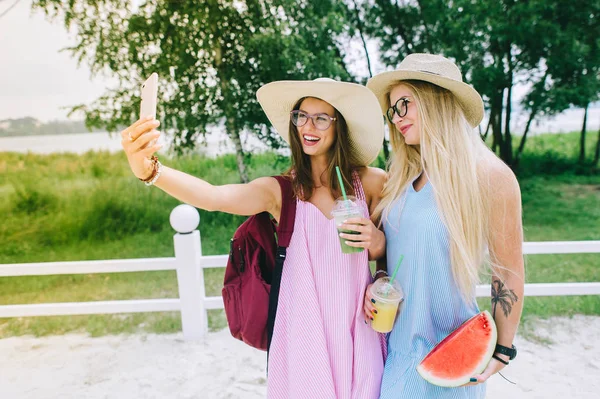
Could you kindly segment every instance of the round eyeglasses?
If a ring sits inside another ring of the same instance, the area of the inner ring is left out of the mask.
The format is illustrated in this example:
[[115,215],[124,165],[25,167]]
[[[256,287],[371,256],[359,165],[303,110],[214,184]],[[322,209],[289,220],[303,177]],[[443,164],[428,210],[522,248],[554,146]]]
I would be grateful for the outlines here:
[[293,110],[290,114],[292,123],[297,127],[302,127],[311,119],[314,127],[319,130],[324,130],[328,129],[336,118],[332,117],[325,113],[309,114],[303,111],[297,110]]
[[408,105],[411,101],[405,97],[401,97],[403,98],[398,99],[395,104],[388,108],[386,115],[390,123],[393,123],[394,113],[395,113],[401,118],[407,115],[408,109]]

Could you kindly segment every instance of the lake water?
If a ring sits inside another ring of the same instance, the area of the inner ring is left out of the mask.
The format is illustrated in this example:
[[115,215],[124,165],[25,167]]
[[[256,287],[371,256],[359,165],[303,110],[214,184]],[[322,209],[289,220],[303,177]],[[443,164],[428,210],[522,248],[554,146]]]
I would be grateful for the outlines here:
[[[120,135],[116,133],[111,134],[104,132],[96,133],[81,133],[57,135],[24,136],[6,137],[0,137],[0,152],[19,152],[24,153],[29,152],[43,154],[67,152],[81,154],[91,150],[117,152],[122,150]],[[199,144],[197,151],[207,156],[213,157],[227,153],[234,153],[233,143],[224,135],[213,135],[207,137],[206,142]],[[268,148],[255,137],[245,137],[243,141],[243,148],[250,152],[263,151]],[[171,143],[166,141],[165,145],[159,152],[168,152]]]
[[[0,137],[0,151],[42,153],[40,154],[67,152],[77,153],[81,154],[91,150],[104,150],[112,152],[116,152],[121,150],[119,134],[97,133],[81,133],[77,134],[9,137]],[[561,133],[581,130],[583,115],[583,110],[577,109],[567,111],[553,118],[544,118],[532,124],[530,133]],[[234,152],[233,144],[223,132],[218,132],[213,134],[207,135],[206,142],[198,146],[198,152],[211,157]],[[587,128],[589,140],[595,140],[600,128],[600,108],[591,108],[588,113],[588,121]],[[243,138],[243,146],[246,152],[259,152],[268,148],[254,136],[248,135]],[[513,134],[522,134],[526,120],[526,115],[516,114],[511,127]],[[160,152],[168,151],[169,142]]]

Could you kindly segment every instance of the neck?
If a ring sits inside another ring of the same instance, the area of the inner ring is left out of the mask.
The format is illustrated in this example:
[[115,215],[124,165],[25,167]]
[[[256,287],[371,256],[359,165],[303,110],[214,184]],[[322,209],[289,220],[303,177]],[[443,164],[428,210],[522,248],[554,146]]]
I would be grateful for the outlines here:
[[316,156],[310,158],[311,162],[311,168],[313,181],[316,187],[329,184],[329,176],[323,174],[325,173],[328,164],[326,156]]

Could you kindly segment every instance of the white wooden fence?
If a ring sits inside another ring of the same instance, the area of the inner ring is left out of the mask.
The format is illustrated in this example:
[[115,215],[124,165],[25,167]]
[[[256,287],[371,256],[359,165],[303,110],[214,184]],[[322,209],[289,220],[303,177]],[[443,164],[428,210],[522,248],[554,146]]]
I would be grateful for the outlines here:
[[[179,205],[171,213],[170,220],[172,227],[178,232],[174,236],[175,258],[134,259],[70,262],[58,262],[0,265],[0,277],[106,273],[170,270],[176,270],[180,298],[82,302],[84,303],[56,303],[5,305],[0,306],[0,318],[67,315],[104,314],[146,312],[181,311],[183,335],[187,340],[199,339],[207,333],[207,309],[223,309],[222,297],[205,297],[205,289],[203,268],[225,267],[229,255],[202,256],[200,233],[197,229],[200,221],[198,211],[189,205]],[[525,284],[525,296],[600,295],[600,282],[577,283]],[[526,254],[553,254],[600,253],[600,241],[574,241],[570,242],[525,242],[522,251]],[[477,296],[490,296],[490,285],[481,285],[477,287]]]

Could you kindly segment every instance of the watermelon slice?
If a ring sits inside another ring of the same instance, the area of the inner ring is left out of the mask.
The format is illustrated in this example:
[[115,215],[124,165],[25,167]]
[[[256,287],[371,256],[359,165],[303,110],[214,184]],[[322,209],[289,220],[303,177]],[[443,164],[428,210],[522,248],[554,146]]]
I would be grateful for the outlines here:
[[488,311],[483,311],[466,321],[431,350],[416,369],[424,379],[433,384],[444,387],[456,387],[468,383],[471,377],[482,372],[489,362],[494,352],[497,339],[497,332],[495,322]]

